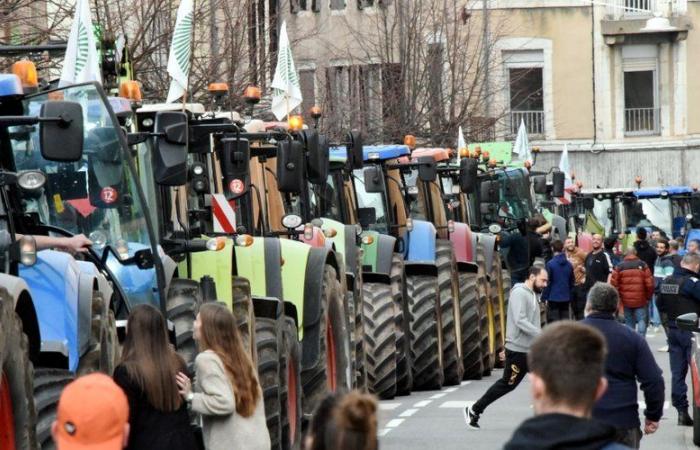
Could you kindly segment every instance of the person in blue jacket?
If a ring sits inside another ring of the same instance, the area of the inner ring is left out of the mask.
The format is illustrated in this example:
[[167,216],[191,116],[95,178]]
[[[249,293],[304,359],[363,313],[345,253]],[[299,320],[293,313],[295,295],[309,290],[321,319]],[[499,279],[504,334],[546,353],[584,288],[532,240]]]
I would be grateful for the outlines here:
[[570,307],[572,292],[575,283],[573,267],[563,252],[563,244],[561,240],[554,240],[551,245],[554,256],[546,265],[546,269],[548,273],[549,281],[547,288],[543,292],[542,299],[547,301],[547,321],[551,322],[570,319]]

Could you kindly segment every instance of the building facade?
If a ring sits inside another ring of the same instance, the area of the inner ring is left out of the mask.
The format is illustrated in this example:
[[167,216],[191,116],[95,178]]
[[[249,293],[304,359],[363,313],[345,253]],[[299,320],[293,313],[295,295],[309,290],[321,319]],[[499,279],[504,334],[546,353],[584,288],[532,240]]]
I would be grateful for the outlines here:
[[[473,0],[454,3],[465,24],[472,23],[489,49],[479,56],[487,76],[463,79],[465,83],[479,84],[487,99],[470,107],[469,121],[461,116],[459,123],[474,140],[512,140],[519,124],[526,123],[532,145],[542,148],[535,167],[542,171],[557,165],[564,145],[568,145],[570,167],[586,187],[632,187],[637,175],[645,186],[700,183],[700,176],[693,169],[700,161],[700,77],[695,76],[700,65],[700,33],[692,28],[700,15],[700,2],[693,0],[601,0],[594,3],[588,0]],[[350,109],[372,112],[375,125],[392,112],[384,109],[386,94],[363,100],[362,94],[370,89],[383,90],[391,64],[405,64],[395,52],[393,61],[367,51],[361,30],[395,2],[374,0],[300,0],[282,9],[292,37],[313,31],[313,36],[300,42],[294,49],[308,105],[330,96],[340,97]],[[411,27],[411,22],[389,19],[393,26]],[[436,40],[434,35],[424,32],[425,41]],[[340,82],[328,76],[328,72],[342,77]],[[346,58],[339,57],[338,47],[344,50]],[[450,73],[445,73],[441,81],[450,80]],[[444,69],[456,70],[444,62]],[[437,58],[449,59],[443,52]],[[377,28],[368,25],[367,33]],[[446,15],[445,20],[459,19]],[[481,127],[477,134],[474,123]]]

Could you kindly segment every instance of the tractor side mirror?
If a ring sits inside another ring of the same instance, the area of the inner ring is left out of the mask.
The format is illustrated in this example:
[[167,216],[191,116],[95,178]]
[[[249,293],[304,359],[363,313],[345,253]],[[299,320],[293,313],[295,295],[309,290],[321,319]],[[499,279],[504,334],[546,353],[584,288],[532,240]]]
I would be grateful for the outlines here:
[[303,138],[306,143],[308,176],[309,182],[316,185],[325,185],[328,177],[330,163],[329,156],[329,148],[328,141],[325,135],[320,135],[314,131],[304,131]]
[[222,170],[225,184],[228,191],[227,199],[231,200],[240,197],[249,191],[250,185],[250,168],[249,164],[250,156],[250,142],[246,139],[224,138],[220,141],[224,149],[221,156],[222,166]]
[[565,173],[561,171],[556,171],[552,173],[552,179],[553,183],[552,190],[552,196],[556,198],[564,197],[565,193]]
[[363,150],[363,137],[360,132],[353,130],[347,134],[348,146],[348,150],[347,157],[348,165],[351,170],[361,169],[363,166],[364,155]]
[[368,193],[383,193],[384,191],[383,174],[381,168],[378,166],[369,166],[364,169],[364,181],[365,191]]
[[676,317],[676,323],[679,328],[687,331],[696,332],[700,332],[698,315],[695,313],[687,313]]
[[276,174],[277,176],[278,190],[282,192],[297,194],[302,191],[303,177],[304,152],[302,143],[297,141],[291,141],[287,140],[277,143],[277,167]]
[[585,197],[581,199],[584,210],[591,210],[595,207],[595,202],[593,198],[589,197]]
[[460,169],[459,176],[460,188],[463,193],[470,194],[474,193],[476,190],[476,185],[478,174],[478,160],[471,158],[462,158],[460,162]]
[[433,158],[429,157],[421,157],[417,159],[419,164],[418,169],[418,176],[421,181],[426,182],[434,182],[437,178],[437,169]]
[[46,161],[67,162],[75,162],[81,160],[83,154],[84,132],[82,107],[78,102],[58,101],[48,101],[41,106],[40,115],[42,119],[57,119],[40,122],[40,133],[41,155]]
[[533,190],[537,194],[547,194],[547,181],[545,175],[538,175],[532,177]]
[[480,186],[480,199],[481,203],[485,203],[489,204],[498,203],[499,199],[499,185],[498,181],[483,181]]
[[156,183],[163,186],[181,186],[187,182],[187,152],[186,139],[187,117],[184,112],[163,111],[156,113],[154,131],[161,136],[155,137],[155,146],[153,155],[154,175]]

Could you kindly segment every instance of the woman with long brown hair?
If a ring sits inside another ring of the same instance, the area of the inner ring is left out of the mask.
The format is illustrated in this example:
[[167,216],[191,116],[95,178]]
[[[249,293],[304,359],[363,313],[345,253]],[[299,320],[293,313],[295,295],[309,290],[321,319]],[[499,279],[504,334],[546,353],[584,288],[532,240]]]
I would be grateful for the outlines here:
[[127,324],[127,332],[122,351],[121,363],[115,368],[114,377],[115,381],[125,392],[129,402],[130,412],[129,416],[130,432],[127,450],[188,450],[197,448],[195,437],[190,423],[186,404],[180,396],[175,376],[186,368],[185,363],[169,343],[165,319],[158,309],[150,305],[137,305],[130,313]]
[[232,313],[222,304],[208,303],[201,306],[194,325],[194,338],[198,342],[200,353],[195,359],[196,375],[194,393],[189,379],[183,372],[176,375],[180,392],[191,405],[192,411],[201,414],[205,447],[208,450],[269,450],[271,446],[265,415],[262,392],[253,363],[245,350]]

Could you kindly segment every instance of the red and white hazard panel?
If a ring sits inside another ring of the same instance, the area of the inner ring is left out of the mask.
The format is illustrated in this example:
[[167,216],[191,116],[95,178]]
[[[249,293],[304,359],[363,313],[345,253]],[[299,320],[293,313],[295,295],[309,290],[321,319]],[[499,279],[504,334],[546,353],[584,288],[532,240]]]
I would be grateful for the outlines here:
[[212,204],[214,223],[214,233],[234,233],[236,229],[236,219],[234,211],[224,194],[212,194]]

